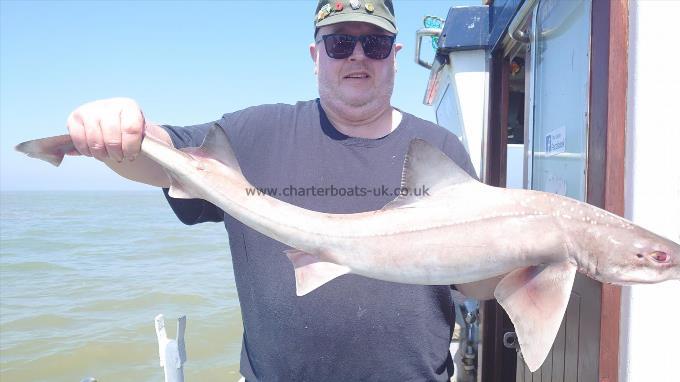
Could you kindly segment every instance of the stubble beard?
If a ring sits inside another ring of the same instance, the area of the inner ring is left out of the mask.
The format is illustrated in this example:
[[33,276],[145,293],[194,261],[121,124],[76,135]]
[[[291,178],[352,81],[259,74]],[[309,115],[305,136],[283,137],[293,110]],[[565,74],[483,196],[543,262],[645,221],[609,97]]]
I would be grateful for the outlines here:
[[352,97],[339,90],[322,77],[318,77],[318,84],[320,99],[324,108],[345,119],[352,121],[356,121],[369,120],[382,113],[387,109],[391,108],[391,97],[394,86],[394,76],[391,76],[384,84],[377,89],[373,89],[368,96]]

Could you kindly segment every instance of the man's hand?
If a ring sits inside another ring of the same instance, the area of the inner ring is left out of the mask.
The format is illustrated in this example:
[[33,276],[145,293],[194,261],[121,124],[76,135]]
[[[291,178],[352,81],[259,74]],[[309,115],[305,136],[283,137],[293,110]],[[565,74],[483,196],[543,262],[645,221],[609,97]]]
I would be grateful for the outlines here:
[[80,106],[69,115],[67,123],[69,133],[76,149],[82,155],[93,157],[103,162],[118,174],[129,179],[155,186],[166,187],[170,186],[170,181],[164,170],[152,160],[143,155],[139,156],[143,137],[148,134],[172,147],[171,138],[164,129],[156,125],[147,124],[142,111],[134,100],[127,98],[113,98],[95,101]]
[[102,161],[113,160],[119,163],[125,159],[134,160],[140,152],[141,144],[144,133],[146,122],[142,111],[134,100],[127,98],[113,98],[109,99],[94,101],[80,106],[69,115],[67,123],[70,136],[77,150],[83,155],[93,157]]

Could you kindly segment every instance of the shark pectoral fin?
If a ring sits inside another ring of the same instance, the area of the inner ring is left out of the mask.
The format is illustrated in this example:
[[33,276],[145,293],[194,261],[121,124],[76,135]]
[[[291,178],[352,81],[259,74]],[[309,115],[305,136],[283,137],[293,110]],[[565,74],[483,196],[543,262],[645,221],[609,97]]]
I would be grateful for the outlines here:
[[347,267],[328,262],[321,261],[317,256],[295,249],[291,249],[284,252],[293,264],[295,269],[296,289],[297,296],[302,296],[314,290],[328,282],[342,275],[349,273],[350,269]]
[[569,262],[563,262],[546,265],[533,266],[516,270],[505,276],[497,286],[494,293],[497,300],[507,313],[514,324],[523,357],[529,369],[533,372],[541,366],[551,348],[562,321],[570,296],[577,267]]

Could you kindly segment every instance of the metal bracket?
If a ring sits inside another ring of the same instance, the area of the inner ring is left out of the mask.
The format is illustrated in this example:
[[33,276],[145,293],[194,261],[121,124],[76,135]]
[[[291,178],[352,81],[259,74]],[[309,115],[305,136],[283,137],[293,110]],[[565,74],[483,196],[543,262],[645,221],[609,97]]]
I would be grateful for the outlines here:
[[425,37],[438,37],[442,34],[442,29],[436,28],[420,28],[416,33],[415,58],[415,62],[419,65],[426,68],[428,70],[432,68],[432,64],[428,63],[420,58],[421,53],[422,39]]
[[530,42],[530,38],[529,34],[523,31],[519,28],[524,22],[531,13],[537,1],[538,0],[526,0],[517,12],[513,19],[508,28],[508,35],[514,40],[520,43],[525,43],[525,44]]

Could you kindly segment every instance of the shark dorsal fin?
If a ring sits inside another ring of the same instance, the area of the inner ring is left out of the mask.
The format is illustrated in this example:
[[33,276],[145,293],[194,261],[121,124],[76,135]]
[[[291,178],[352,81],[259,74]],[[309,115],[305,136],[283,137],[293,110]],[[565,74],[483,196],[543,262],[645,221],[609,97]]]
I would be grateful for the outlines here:
[[241,170],[228,137],[224,129],[217,125],[213,125],[208,132],[202,144],[198,150],[191,154],[198,155],[216,160],[241,174]]
[[431,195],[444,188],[476,180],[472,177],[445,154],[441,151],[422,139],[413,139],[405,158],[402,172],[401,189],[405,192],[383,207],[383,209],[399,208],[412,203],[427,195]]
[[[219,125],[213,125],[209,130],[200,147],[189,147],[179,150],[197,161],[208,159],[214,160],[219,162],[230,170],[232,174],[239,178],[243,177],[242,172],[230,143],[229,139],[224,130]],[[169,189],[169,195],[174,198],[188,199],[201,198],[193,193],[190,188],[185,187],[177,176],[167,173],[171,179],[171,185]]]

